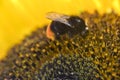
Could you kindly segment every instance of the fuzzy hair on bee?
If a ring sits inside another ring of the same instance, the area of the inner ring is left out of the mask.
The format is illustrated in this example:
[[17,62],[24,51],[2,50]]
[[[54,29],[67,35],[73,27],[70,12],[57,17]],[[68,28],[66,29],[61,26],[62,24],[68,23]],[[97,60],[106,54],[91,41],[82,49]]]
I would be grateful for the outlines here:
[[71,16],[63,14],[53,12],[49,12],[48,14],[47,12],[46,18],[47,18],[53,21],[48,25],[46,32],[47,37],[52,40],[54,40],[58,38],[62,35],[67,34],[69,36],[73,36],[77,34],[81,34],[82,36],[85,35],[88,30],[88,27],[86,25],[84,20],[78,16]]

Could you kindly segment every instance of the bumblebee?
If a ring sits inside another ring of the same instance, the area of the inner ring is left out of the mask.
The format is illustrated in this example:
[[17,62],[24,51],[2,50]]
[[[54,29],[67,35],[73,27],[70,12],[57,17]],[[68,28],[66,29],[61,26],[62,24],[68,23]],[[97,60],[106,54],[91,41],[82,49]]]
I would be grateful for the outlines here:
[[62,14],[51,12],[46,14],[48,15],[46,17],[51,20],[53,21],[48,25],[46,32],[47,37],[52,40],[54,40],[58,38],[62,35],[66,34],[70,37],[71,37],[76,34],[78,34],[78,33],[82,35],[82,36],[86,34],[85,33],[88,31],[88,27],[86,25],[84,20],[78,16],[70,16]]

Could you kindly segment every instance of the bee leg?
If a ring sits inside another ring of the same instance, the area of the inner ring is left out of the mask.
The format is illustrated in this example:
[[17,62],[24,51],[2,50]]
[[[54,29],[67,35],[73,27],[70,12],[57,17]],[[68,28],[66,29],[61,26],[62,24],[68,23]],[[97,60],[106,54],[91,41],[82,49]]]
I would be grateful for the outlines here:
[[58,33],[57,32],[55,38],[58,40],[60,40],[60,34]]
[[68,37],[71,38],[73,37],[73,32],[69,31],[68,32]]

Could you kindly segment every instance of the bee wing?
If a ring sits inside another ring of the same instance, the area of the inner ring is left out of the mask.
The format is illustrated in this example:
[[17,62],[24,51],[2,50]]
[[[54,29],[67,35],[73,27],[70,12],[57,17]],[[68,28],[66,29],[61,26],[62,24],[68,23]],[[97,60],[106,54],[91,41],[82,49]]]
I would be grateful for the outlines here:
[[68,20],[70,17],[70,16],[62,14],[52,12],[48,12],[50,13],[47,13],[46,18],[47,18],[54,21],[58,21],[67,25],[70,27],[72,27],[70,23],[69,24]]

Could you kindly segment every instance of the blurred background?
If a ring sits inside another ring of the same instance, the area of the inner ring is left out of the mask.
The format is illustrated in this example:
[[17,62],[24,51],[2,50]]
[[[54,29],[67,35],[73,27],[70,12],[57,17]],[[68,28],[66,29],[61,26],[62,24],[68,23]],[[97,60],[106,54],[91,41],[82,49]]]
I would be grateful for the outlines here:
[[94,10],[98,10],[101,14],[107,12],[111,12],[112,10],[112,9],[116,11],[114,12],[120,13],[120,0],[84,0],[0,0],[0,60],[4,58],[6,55],[7,50],[15,44],[21,41],[25,36],[26,35],[30,34],[31,31],[35,30],[38,26],[41,27],[46,24],[50,21],[45,18],[45,14],[48,12],[56,12],[63,13],[71,15],[72,14],[78,15],[80,12],[84,11],[88,11],[92,13]]

